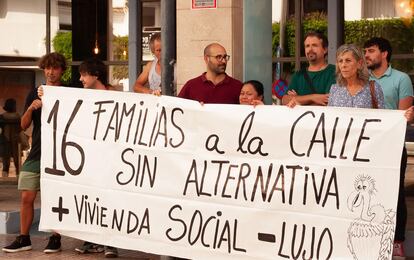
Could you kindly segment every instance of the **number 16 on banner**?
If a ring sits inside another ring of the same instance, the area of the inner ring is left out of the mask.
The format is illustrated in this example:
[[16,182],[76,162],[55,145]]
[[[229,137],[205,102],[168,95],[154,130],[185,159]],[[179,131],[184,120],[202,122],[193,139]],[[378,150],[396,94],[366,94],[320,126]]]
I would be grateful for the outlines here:
[[[79,110],[79,109],[83,102],[82,100],[78,100],[66,125],[64,131],[61,142],[61,154],[60,154],[65,170],[72,175],[79,175],[82,171],[85,161],[85,154],[83,148],[78,144],[74,142],[67,141],[67,136],[70,126]],[[65,171],[57,168],[56,163],[57,157],[56,146],[57,142],[56,138],[57,124],[57,120],[59,108],[59,100],[56,101],[48,117],[47,123],[51,124],[50,123],[53,118],[53,164],[52,168],[48,167],[45,168],[45,172],[49,174],[61,176],[65,176]],[[79,153],[81,158],[79,166],[75,169],[69,164],[67,156],[67,150],[70,146],[76,149]]]

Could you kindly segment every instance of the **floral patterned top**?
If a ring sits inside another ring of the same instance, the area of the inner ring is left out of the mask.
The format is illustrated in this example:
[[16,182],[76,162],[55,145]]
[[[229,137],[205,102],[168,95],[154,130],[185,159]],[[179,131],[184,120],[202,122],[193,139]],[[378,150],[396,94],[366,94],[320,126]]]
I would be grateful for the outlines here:
[[[353,96],[350,94],[345,86],[341,86],[337,84],[332,85],[330,90],[329,97],[328,106],[344,107],[367,108],[372,108],[372,103],[370,87],[369,88],[369,81],[362,89]],[[377,83],[375,83],[375,91],[376,99],[378,104],[378,108],[383,109],[384,107],[384,97],[383,92],[381,86]]]

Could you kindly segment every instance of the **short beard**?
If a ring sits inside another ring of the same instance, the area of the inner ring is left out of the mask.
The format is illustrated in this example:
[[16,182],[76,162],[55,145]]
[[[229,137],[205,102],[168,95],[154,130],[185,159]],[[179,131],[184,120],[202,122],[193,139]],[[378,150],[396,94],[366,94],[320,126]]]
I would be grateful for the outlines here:
[[366,67],[370,70],[375,70],[379,68],[380,66],[381,68],[381,63],[374,63]]
[[367,65],[367,68],[370,70],[374,70],[378,69],[381,65],[380,61],[379,63],[372,63],[371,65]]
[[212,71],[214,71],[214,73],[218,75],[223,74],[225,73],[226,69],[226,65],[224,65],[224,68],[220,68],[218,65],[216,68],[212,68]]
[[310,65],[320,64],[320,63],[325,61],[325,57],[322,59],[320,59],[315,53],[311,59],[309,56],[306,56],[307,60]]

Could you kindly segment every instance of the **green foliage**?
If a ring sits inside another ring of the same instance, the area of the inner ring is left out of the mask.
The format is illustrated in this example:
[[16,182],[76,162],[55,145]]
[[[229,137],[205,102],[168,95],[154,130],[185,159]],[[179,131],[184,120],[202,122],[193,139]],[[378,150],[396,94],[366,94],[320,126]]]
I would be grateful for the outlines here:
[[[393,18],[391,19],[382,19],[351,21],[345,21],[344,28],[345,29],[344,38],[345,43],[354,43],[362,47],[364,42],[370,38],[376,36],[380,36],[388,39],[393,47],[393,54],[412,53],[414,45],[414,23],[400,18]],[[305,16],[303,20],[302,29],[303,35],[310,31],[320,31],[327,35],[327,19],[325,13],[313,13]],[[291,57],[295,56],[295,25],[294,16],[288,19],[285,30],[286,40],[287,46],[284,46],[284,56]],[[408,72],[414,67],[414,61],[406,60],[397,60],[392,62],[394,67],[403,71]],[[273,23],[273,31],[272,35],[273,39],[273,55],[276,56],[276,49],[279,42],[279,37],[280,27],[279,23]]]
[[[52,41],[54,50],[59,53],[65,56],[68,62],[72,60],[72,32],[58,32]],[[128,60],[128,36],[114,36],[113,41],[114,56],[114,60],[123,61]],[[128,78],[128,66],[114,66],[113,71],[113,76],[117,79]],[[62,83],[68,85],[71,83],[71,69],[69,66],[67,70],[62,77]]]
[[[115,36],[114,35],[113,40],[114,60],[125,61],[123,60],[128,60],[128,36]],[[128,66],[115,66],[113,69],[113,76],[115,79],[119,79],[128,78]]]
[[[354,43],[362,47],[365,41],[374,36],[383,37],[389,40],[393,49],[393,54],[412,53],[414,45],[414,24],[410,22],[407,24],[404,20],[397,18],[392,19],[370,20],[350,21],[345,23],[345,43]],[[403,71],[408,72],[412,69],[414,62],[409,60],[394,60],[392,63],[393,67]]]
[[[303,22],[303,30],[305,35],[308,31],[317,30],[326,33],[327,31],[327,24],[326,15],[323,13],[310,13],[312,14],[307,14]],[[287,22],[285,30],[287,41],[287,46],[283,46],[285,51],[285,56],[294,56],[295,40],[295,24],[294,17],[290,17]],[[280,33],[280,23],[276,22],[272,24],[272,36],[273,52],[273,56],[276,56],[276,51],[280,41],[279,37]]]
[[[61,54],[66,58],[67,62],[73,61],[72,60],[72,32],[68,31],[70,32],[58,32],[52,41],[52,44],[55,51]],[[62,77],[62,83],[66,85],[70,85],[71,83],[71,68],[69,65],[67,69],[65,72]]]

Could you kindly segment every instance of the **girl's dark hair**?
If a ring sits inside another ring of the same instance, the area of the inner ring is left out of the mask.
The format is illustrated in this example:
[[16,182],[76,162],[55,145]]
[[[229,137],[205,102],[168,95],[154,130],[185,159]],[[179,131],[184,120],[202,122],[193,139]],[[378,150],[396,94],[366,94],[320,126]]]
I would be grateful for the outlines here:
[[245,81],[243,84],[243,86],[249,84],[251,84],[254,88],[258,94],[258,96],[262,96],[263,98],[264,92],[264,87],[262,83],[260,81],[256,80],[248,80],[250,81]]
[[96,76],[101,83],[106,86],[108,84],[107,81],[107,70],[105,64],[100,60],[95,58],[91,58],[82,62],[79,67],[79,73],[86,73],[92,76]]

